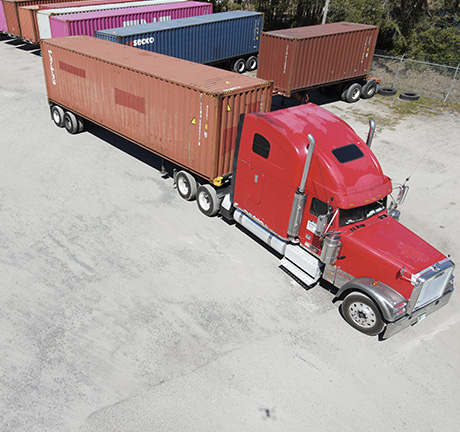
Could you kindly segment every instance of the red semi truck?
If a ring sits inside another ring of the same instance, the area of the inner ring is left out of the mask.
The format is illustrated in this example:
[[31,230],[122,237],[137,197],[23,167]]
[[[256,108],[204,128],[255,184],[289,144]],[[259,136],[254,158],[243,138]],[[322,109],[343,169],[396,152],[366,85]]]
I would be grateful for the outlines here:
[[361,332],[386,339],[447,304],[453,292],[453,262],[397,221],[398,211],[387,202],[393,187],[370,148],[375,125],[372,121],[367,142],[358,137],[348,124],[327,111],[311,103],[268,113],[273,85],[269,82],[88,37],[72,37],[41,41],[45,79],[52,118],[56,124],[71,133],[79,133],[88,119],[158,154],[172,165],[178,194],[186,200],[196,199],[199,209],[207,216],[221,215],[241,225],[272,248],[281,257],[280,266],[303,286],[310,287],[323,280],[335,286],[334,300],[341,300],[341,312],[347,322]]

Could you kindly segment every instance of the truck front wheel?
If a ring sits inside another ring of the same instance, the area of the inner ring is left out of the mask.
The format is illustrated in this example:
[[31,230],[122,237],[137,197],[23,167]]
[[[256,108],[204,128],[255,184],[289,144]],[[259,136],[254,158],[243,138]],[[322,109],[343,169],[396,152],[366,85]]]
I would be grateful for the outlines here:
[[344,300],[340,307],[341,312],[346,322],[362,333],[373,336],[379,334],[384,329],[385,325],[380,312],[374,301],[367,296],[359,292],[351,292]]
[[215,190],[211,185],[206,184],[200,186],[197,191],[197,204],[201,212],[207,216],[211,217],[217,214],[219,210],[220,203],[217,197],[217,194]]
[[176,176],[176,180],[177,190],[180,196],[184,199],[188,201],[193,200],[196,196],[197,188],[197,184],[195,179],[192,175],[185,171],[180,171]]

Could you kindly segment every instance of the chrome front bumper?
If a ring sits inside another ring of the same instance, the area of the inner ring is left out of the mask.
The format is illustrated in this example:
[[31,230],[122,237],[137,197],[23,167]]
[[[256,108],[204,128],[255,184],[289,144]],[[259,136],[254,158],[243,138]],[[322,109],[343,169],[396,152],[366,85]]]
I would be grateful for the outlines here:
[[452,287],[452,289],[439,298],[418,310],[413,312],[411,315],[407,315],[395,322],[387,324],[387,326],[383,332],[380,337],[381,340],[385,340],[408,327],[415,325],[427,316],[444,306],[448,303],[452,294],[454,290]]

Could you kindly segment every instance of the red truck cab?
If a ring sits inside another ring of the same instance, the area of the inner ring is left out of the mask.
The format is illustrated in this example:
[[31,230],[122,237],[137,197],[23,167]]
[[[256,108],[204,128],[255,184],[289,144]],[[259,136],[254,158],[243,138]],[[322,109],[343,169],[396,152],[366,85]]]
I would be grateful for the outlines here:
[[453,262],[389,215],[387,211],[387,198],[392,191],[391,181],[383,172],[379,163],[368,144],[359,138],[350,126],[333,114],[313,104],[308,104],[269,113],[255,113],[246,115],[240,124],[240,132],[237,144],[232,199],[236,220],[268,243],[283,257],[281,264],[289,274],[307,285],[312,285],[322,278],[337,287],[336,299],[344,300],[341,307],[344,318],[354,327],[367,334],[380,334],[382,338],[386,338],[421,319],[447,303],[453,291]]

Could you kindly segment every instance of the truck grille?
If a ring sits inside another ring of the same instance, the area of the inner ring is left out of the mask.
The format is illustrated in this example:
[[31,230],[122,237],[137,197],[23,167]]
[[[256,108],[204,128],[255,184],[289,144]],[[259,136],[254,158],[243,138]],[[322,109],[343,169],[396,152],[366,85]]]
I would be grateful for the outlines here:
[[415,286],[411,301],[414,305],[412,310],[416,310],[439,298],[444,294],[446,287],[450,280],[455,266],[449,259],[445,259],[415,275],[412,276],[412,282]]

